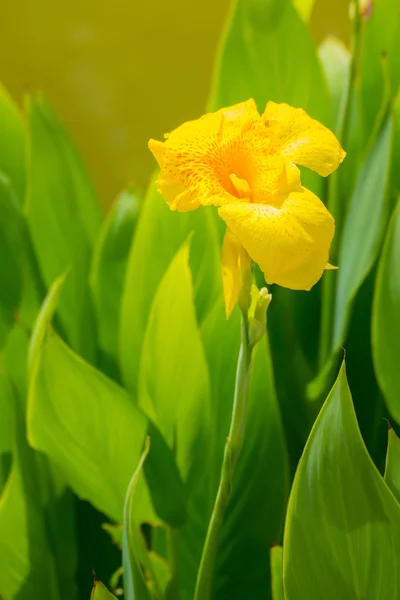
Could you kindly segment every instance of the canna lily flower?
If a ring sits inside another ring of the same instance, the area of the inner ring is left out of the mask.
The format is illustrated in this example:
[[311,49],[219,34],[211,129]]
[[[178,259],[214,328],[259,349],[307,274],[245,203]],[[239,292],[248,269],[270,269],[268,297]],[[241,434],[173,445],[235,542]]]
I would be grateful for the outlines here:
[[166,136],[166,142],[150,140],[149,146],[161,169],[157,187],[172,210],[187,211],[203,206],[215,205],[227,228],[222,253],[223,280],[227,317],[231,312],[243,283],[243,277],[251,259],[259,265],[268,284],[275,284],[295,290],[309,290],[322,276],[324,269],[328,268],[329,250],[334,233],[334,219],[320,200],[310,191],[302,186],[298,165],[310,168],[325,177],[335,170],[345,157],[345,153],[333,133],[303,111],[285,104],[268,103],[261,117],[253,99],[185,123]]

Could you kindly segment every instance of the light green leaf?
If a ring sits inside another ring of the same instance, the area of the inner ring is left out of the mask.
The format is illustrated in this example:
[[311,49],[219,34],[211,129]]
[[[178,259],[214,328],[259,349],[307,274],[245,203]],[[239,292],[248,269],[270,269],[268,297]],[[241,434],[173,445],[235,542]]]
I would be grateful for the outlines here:
[[333,600],[340,598],[362,598],[366,600],[375,600],[379,598],[397,598],[400,594],[400,580],[397,576],[400,570],[400,508],[366,451],[357,423],[343,364],[337,380],[314,425],[298,467],[292,489],[288,507],[284,541],[284,587],[286,599]]
[[384,478],[388,486],[396,498],[400,503],[400,441],[392,427],[388,424],[388,444]]
[[270,0],[264,3],[257,0],[236,0],[218,64],[210,100],[212,110],[254,97],[260,110],[264,110],[267,101],[286,102],[294,106],[303,108],[312,116],[329,125],[330,115],[329,98],[321,67],[317,57],[313,41],[306,25],[288,0]]
[[138,192],[134,190],[126,190],[121,193],[112,207],[103,225],[94,250],[90,279],[97,319],[99,342],[102,354],[102,365],[105,371],[111,375],[118,377],[118,335],[120,324],[120,315],[123,289],[128,258],[140,207],[140,198]]
[[22,116],[18,108],[3,86],[0,83],[0,172],[4,174],[8,179],[18,199],[19,205],[22,206],[24,200],[25,188],[25,140],[26,134],[25,127]]
[[48,286],[67,269],[71,270],[59,307],[59,315],[62,328],[73,348],[85,356],[92,358],[94,350],[94,336],[87,282],[91,240],[88,234],[89,224],[84,214],[91,199],[88,194],[86,183],[80,172],[80,165],[71,160],[72,150],[66,146],[66,141],[54,116],[42,98],[31,98],[28,104],[29,144],[28,162],[29,184],[26,209],[27,219],[34,248],[44,282]]
[[116,600],[116,596],[115,596],[110,592],[107,589],[99,580],[95,580],[95,582],[92,591],[90,600]]
[[270,561],[271,572],[272,588],[272,600],[284,600],[283,577],[283,554],[281,546],[274,546],[271,548]]
[[23,269],[22,257],[24,249],[22,239],[22,222],[15,195],[12,190],[8,181],[0,173],[0,347],[5,343],[7,336],[15,321],[15,315],[22,299]]
[[192,270],[197,316],[201,321],[213,305],[218,295],[221,291],[220,252],[217,234],[212,209],[191,211],[187,213],[172,212],[156,189],[153,181],[146,197],[129,258],[122,309],[120,336],[120,356],[123,381],[129,390],[136,393],[138,384],[139,360],[153,298],[159,283],[175,254],[191,232],[194,232],[191,247],[190,265]]
[[208,447],[206,440],[210,406],[209,376],[196,319],[191,272],[189,266],[189,248],[186,243],[175,257],[161,281],[154,299],[144,340],[140,365],[139,388],[139,406],[157,426],[170,448],[174,448],[176,455],[176,461],[183,480],[189,489],[198,478]]
[[350,55],[349,51],[343,42],[334,36],[328,36],[323,42],[319,48],[319,55],[325,74],[327,80],[331,98],[332,113],[332,117],[331,121],[334,125],[334,130],[337,130],[337,122],[344,89],[349,76],[350,59]]
[[400,423],[400,374],[398,357],[400,352],[400,199],[393,213],[381,257],[376,281],[372,319],[372,345],[376,376],[380,387],[384,395],[386,403],[393,417]]
[[358,290],[372,268],[377,257],[387,218],[387,197],[386,188],[389,175],[392,138],[392,119],[389,118],[366,159],[359,173],[355,190],[351,199],[341,241],[339,253],[336,297],[334,323],[333,350],[337,349],[345,340],[348,322],[353,302]]
[[[78,495],[91,501],[93,505],[119,523],[122,519],[124,498],[133,468],[137,465],[147,427],[147,421],[134,404],[131,397],[122,389],[71,351],[49,327],[44,331],[45,318],[39,316],[36,329],[33,335],[34,345],[31,351],[31,372],[28,405],[28,433],[30,442],[35,448],[48,455]],[[50,316],[48,307],[54,302],[49,298],[43,309],[43,314]]]

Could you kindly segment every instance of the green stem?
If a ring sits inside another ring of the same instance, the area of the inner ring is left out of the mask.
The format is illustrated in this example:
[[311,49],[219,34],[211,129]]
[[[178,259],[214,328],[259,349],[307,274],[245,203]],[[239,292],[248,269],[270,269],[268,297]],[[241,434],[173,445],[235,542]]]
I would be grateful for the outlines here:
[[[336,134],[343,148],[347,145],[351,104],[359,63],[361,48],[361,21],[359,0],[355,0],[355,13],[353,27],[353,47],[349,75],[342,99],[336,129]],[[322,285],[322,304],[319,365],[322,369],[330,356],[336,288],[336,277],[334,272],[324,274]],[[330,177],[328,181],[327,207],[335,219],[336,234],[332,242],[330,253],[330,259],[333,264],[337,264],[339,243],[343,216],[340,205],[338,172],[336,171]]]
[[216,499],[210,521],[201,559],[197,580],[194,600],[209,600],[211,596],[211,588],[221,528],[224,516],[231,494],[235,469],[243,446],[249,389],[252,348],[249,338],[249,327],[247,311],[242,311],[241,344],[236,373],[236,384],[230,430],[226,441],[220,480]]

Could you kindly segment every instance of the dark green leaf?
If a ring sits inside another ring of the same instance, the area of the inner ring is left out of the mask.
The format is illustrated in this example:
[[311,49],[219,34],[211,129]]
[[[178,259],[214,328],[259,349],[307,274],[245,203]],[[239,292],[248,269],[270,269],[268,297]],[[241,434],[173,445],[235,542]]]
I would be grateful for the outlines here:
[[384,395],[388,407],[395,420],[400,423],[400,372],[398,359],[400,351],[400,200],[392,216],[380,262],[376,281],[372,325],[372,344],[376,375],[380,387]]
[[385,469],[384,479],[396,498],[400,503],[400,440],[393,429],[389,425],[388,438],[388,444]]
[[24,267],[23,262],[22,221],[18,209],[15,196],[7,180],[0,173],[0,347],[4,344],[8,334],[15,321],[15,316],[22,298],[23,272]]
[[398,598],[400,593],[400,581],[395,575],[400,569],[400,507],[396,501],[368,455],[359,431],[343,364],[335,385],[315,423],[298,467],[289,502],[284,541],[284,587],[286,600],[297,600],[301,598],[335,600],[339,598],[362,598],[366,600],[375,600],[379,598]]

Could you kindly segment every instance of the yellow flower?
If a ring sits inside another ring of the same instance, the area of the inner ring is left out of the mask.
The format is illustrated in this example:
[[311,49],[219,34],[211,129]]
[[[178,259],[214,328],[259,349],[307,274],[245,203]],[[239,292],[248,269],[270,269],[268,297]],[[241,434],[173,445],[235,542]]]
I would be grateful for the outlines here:
[[303,111],[284,104],[268,103],[261,117],[252,99],[183,124],[166,136],[166,142],[150,140],[149,146],[161,169],[157,185],[172,210],[186,211],[195,209],[202,205],[215,205],[227,225],[227,236],[224,242],[223,257],[224,289],[227,313],[231,311],[240,288],[241,274],[248,256],[261,267],[268,284],[276,283],[287,288],[308,290],[319,280],[328,264],[329,250],[334,233],[334,220],[321,201],[310,191],[301,186],[299,165],[309,168],[326,177],[339,166],[345,154],[334,134]]

